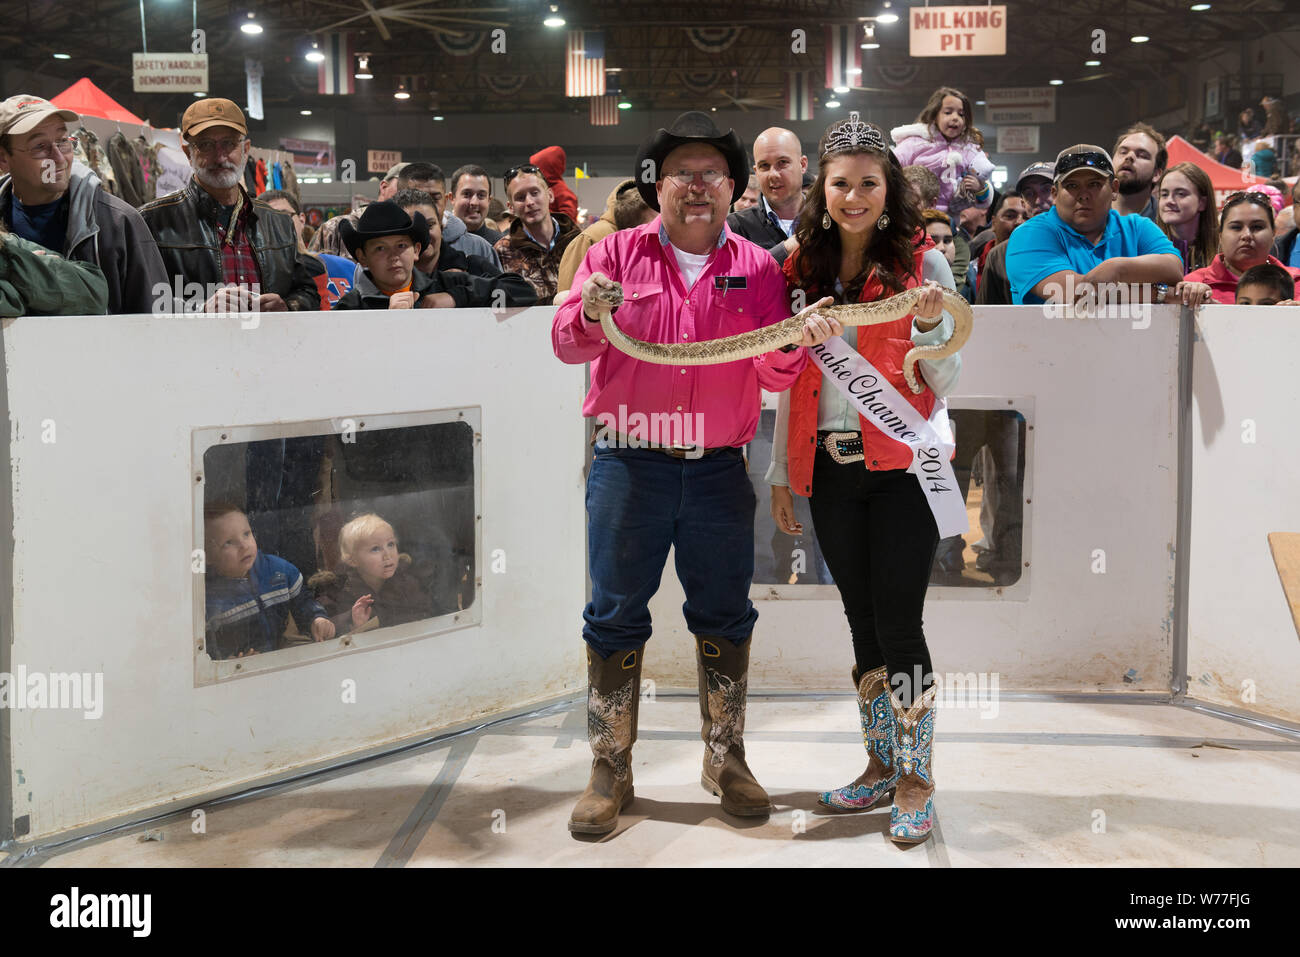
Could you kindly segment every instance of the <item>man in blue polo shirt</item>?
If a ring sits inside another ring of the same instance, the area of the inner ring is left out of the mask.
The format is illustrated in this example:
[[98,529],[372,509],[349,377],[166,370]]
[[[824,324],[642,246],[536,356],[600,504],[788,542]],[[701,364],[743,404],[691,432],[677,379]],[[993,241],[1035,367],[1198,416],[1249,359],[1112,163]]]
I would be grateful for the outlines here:
[[1141,297],[1146,301],[1171,302],[1183,291],[1175,289],[1183,278],[1182,261],[1172,243],[1154,223],[1142,216],[1120,216],[1111,206],[1118,185],[1111,156],[1101,147],[1083,144],[1066,148],[1057,157],[1051,194],[1054,208],[1030,219],[1011,233],[1006,254],[1006,267],[1014,304],[1068,303],[1072,305],[1097,300],[1107,287],[1149,285],[1155,288]]

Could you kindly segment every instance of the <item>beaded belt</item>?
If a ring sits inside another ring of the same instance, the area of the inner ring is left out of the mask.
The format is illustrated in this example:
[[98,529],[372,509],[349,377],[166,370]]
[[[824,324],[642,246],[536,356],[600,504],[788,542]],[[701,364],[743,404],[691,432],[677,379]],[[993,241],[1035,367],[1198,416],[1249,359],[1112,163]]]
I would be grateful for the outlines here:
[[846,464],[863,461],[865,457],[861,432],[824,432],[819,433],[822,437],[822,444],[833,460],[839,464]]

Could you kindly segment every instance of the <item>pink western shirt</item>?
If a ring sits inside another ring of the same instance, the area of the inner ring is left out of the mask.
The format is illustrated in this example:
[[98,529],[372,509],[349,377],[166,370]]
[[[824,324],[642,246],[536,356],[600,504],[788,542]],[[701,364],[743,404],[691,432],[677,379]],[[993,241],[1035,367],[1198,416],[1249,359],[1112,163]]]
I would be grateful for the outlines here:
[[734,335],[786,319],[791,313],[784,276],[768,251],[732,233],[726,226],[692,288],[687,288],[659,216],[650,223],[613,234],[589,249],[575,276],[570,297],[556,311],[551,336],[556,357],[569,364],[591,362],[591,385],[582,413],[633,437],[662,445],[741,446],[753,439],[758,421],[762,389],[780,393],[792,385],[807,362],[807,350],[774,351],[750,359],[705,366],[658,365],[634,359],[606,342],[601,326],[584,318],[580,288],[589,275],[598,271],[623,285],[624,303],[613,313],[617,325],[631,337],[654,343],[688,343]]

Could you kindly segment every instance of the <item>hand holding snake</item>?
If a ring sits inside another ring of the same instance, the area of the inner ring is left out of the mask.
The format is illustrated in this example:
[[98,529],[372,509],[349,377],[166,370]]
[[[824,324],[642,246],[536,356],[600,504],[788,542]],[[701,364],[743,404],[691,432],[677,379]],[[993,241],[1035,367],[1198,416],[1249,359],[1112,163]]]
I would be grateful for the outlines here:
[[783,321],[729,337],[693,343],[650,343],[630,337],[614,323],[612,311],[623,303],[622,286],[598,271],[588,278],[582,286],[583,311],[590,320],[599,322],[609,342],[631,357],[656,364],[683,365],[718,364],[757,356],[788,345],[813,346],[842,331],[843,326],[859,326],[891,322],[913,313],[923,320],[937,317],[936,288],[945,308],[954,318],[955,329],[948,341],[938,346],[917,346],[908,351],[903,360],[903,375],[914,395],[924,389],[915,376],[915,363],[921,359],[934,360],[957,353],[969,338],[974,321],[970,305],[953,290],[929,282],[888,298],[869,303],[832,306],[828,296]]

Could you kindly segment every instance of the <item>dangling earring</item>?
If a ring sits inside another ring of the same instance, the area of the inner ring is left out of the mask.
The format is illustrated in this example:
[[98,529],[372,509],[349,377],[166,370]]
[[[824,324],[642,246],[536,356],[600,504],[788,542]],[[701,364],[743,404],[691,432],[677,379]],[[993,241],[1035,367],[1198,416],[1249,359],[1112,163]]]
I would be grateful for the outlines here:
[[876,228],[883,230],[888,228],[890,221],[889,217],[887,213],[882,213],[876,223]]
[[825,230],[831,229],[832,221],[828,211],[823,213],[822,222],[822,228]]

